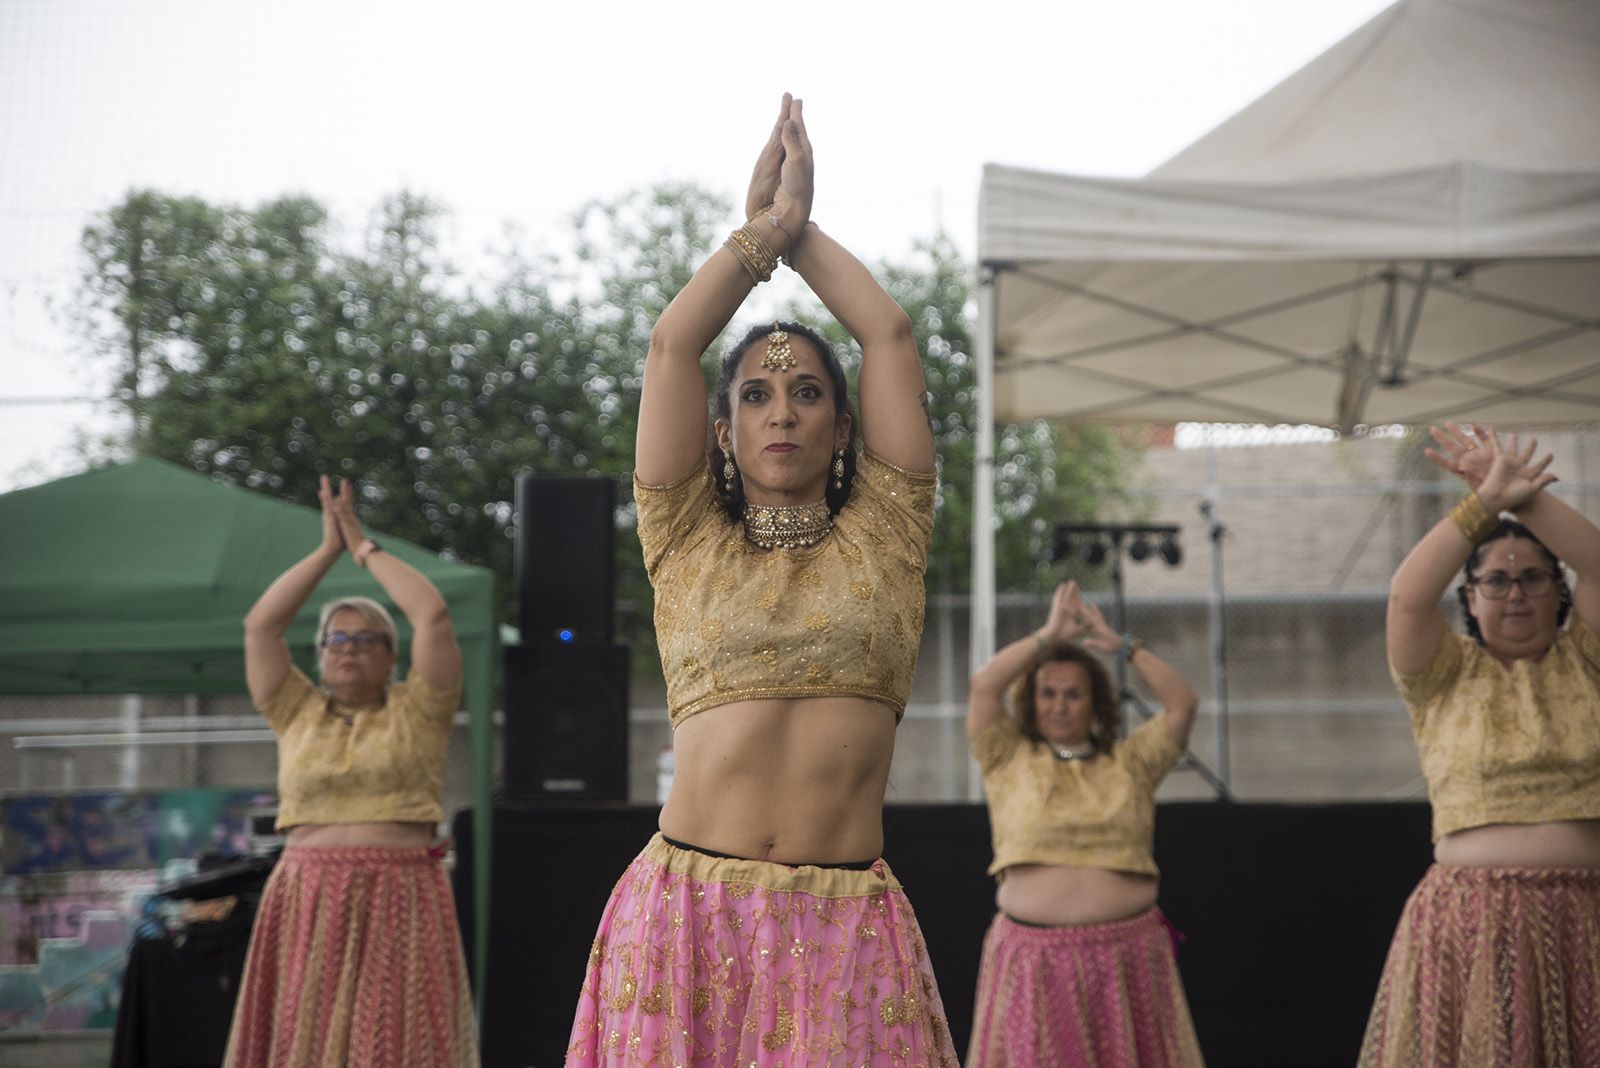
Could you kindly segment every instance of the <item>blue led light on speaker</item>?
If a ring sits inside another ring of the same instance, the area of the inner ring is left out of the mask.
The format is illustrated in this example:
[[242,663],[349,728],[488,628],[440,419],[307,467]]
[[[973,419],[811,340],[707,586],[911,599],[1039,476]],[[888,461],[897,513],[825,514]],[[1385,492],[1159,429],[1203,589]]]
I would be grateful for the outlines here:
[[557,638],[564,643],[571,643],[575,636],[573,631],[569,628],[563,628],[558,631]]

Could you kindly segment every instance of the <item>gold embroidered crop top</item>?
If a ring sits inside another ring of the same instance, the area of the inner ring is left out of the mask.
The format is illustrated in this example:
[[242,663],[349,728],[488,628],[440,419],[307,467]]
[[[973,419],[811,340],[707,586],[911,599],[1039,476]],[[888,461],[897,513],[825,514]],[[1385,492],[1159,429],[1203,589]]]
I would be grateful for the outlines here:
[[1064,865],[1159,875],[1153,856],[1155,789],[1182,753],[1160,718],[1147,721],[1108,753],[1086,760],[1059,760],[1048,745],[1028,739],[1010,713],[1001,715],[971,741],[981,771],[989,809],[994,855],[988,874],[995,875],[1016,864]]
[[413,672],[407,680],[390,686],[381,705],[355,708],[342,705],[318,688],[296,667],[291,667],[283,683],[259,710],[278,737],[278,831],[298,825],[396,821],[435,823],[443,819],[441,797],[449,736],[455,711],[459,707],[460,687],[441,692]]
[[866,452],[858,463],[849,500],[822,541],[806,548],[763,550],[750,543],[716,498],[708,467],[703,463],[673,486],[649,487],[635,481],[639,537],[655,595],[655,623],[673,727],[707,708],[749,699],[837,696],[862,697],[889,705],[898,719],[904,712],[921,640],[925,602],[923,578],[932,532],[935,476],[904,471]]
[[1542,659],[1516,661],[1508,668],[1470,637],[1447,634],[1432,662],[1422,673],[1408,676],[1390,669],[1408,709],[1433,810],[1433,840],[1462,829],[1485,825],[1600,818],[1600,638],[1575,613]]

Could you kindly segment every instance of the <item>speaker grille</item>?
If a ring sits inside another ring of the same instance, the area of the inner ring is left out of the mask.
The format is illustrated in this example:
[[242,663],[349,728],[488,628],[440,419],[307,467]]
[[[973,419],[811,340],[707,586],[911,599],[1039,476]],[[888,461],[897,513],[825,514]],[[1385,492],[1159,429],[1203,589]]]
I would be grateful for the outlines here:
[[628,652],[624,646],[550,643],[534,644],[505,649],[504,795],[512,801],[540,801],[564,799],[626,801],[628,789]]

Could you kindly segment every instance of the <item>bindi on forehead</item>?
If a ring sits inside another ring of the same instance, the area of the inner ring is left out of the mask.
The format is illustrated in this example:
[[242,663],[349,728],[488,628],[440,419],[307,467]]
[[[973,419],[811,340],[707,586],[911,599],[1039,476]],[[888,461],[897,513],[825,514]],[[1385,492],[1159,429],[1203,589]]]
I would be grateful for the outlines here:
[[1539,562],[1542,558],[1538,546],[1521,538],[1509,538],[1498,540],[1489,544],[1483,553],[1480,566],[1486,570],[1501,566],[1515,566],[1517,561],[1530,562]]

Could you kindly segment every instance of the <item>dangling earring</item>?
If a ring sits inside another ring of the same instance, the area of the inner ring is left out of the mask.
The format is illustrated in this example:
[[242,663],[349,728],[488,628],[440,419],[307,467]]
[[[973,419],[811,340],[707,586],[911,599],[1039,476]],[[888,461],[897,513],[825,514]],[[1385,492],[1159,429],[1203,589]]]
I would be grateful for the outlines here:
[[838,490],[843,488],[843,480],[845,471],[844,458],[844,450],[841,448],[838,452],[832,465],[833,481],[833,489]]
[[731,455],[724,454],[725,460],[722,473],[725,492],[731,495],[734,490],[734,483],[737,472]]

